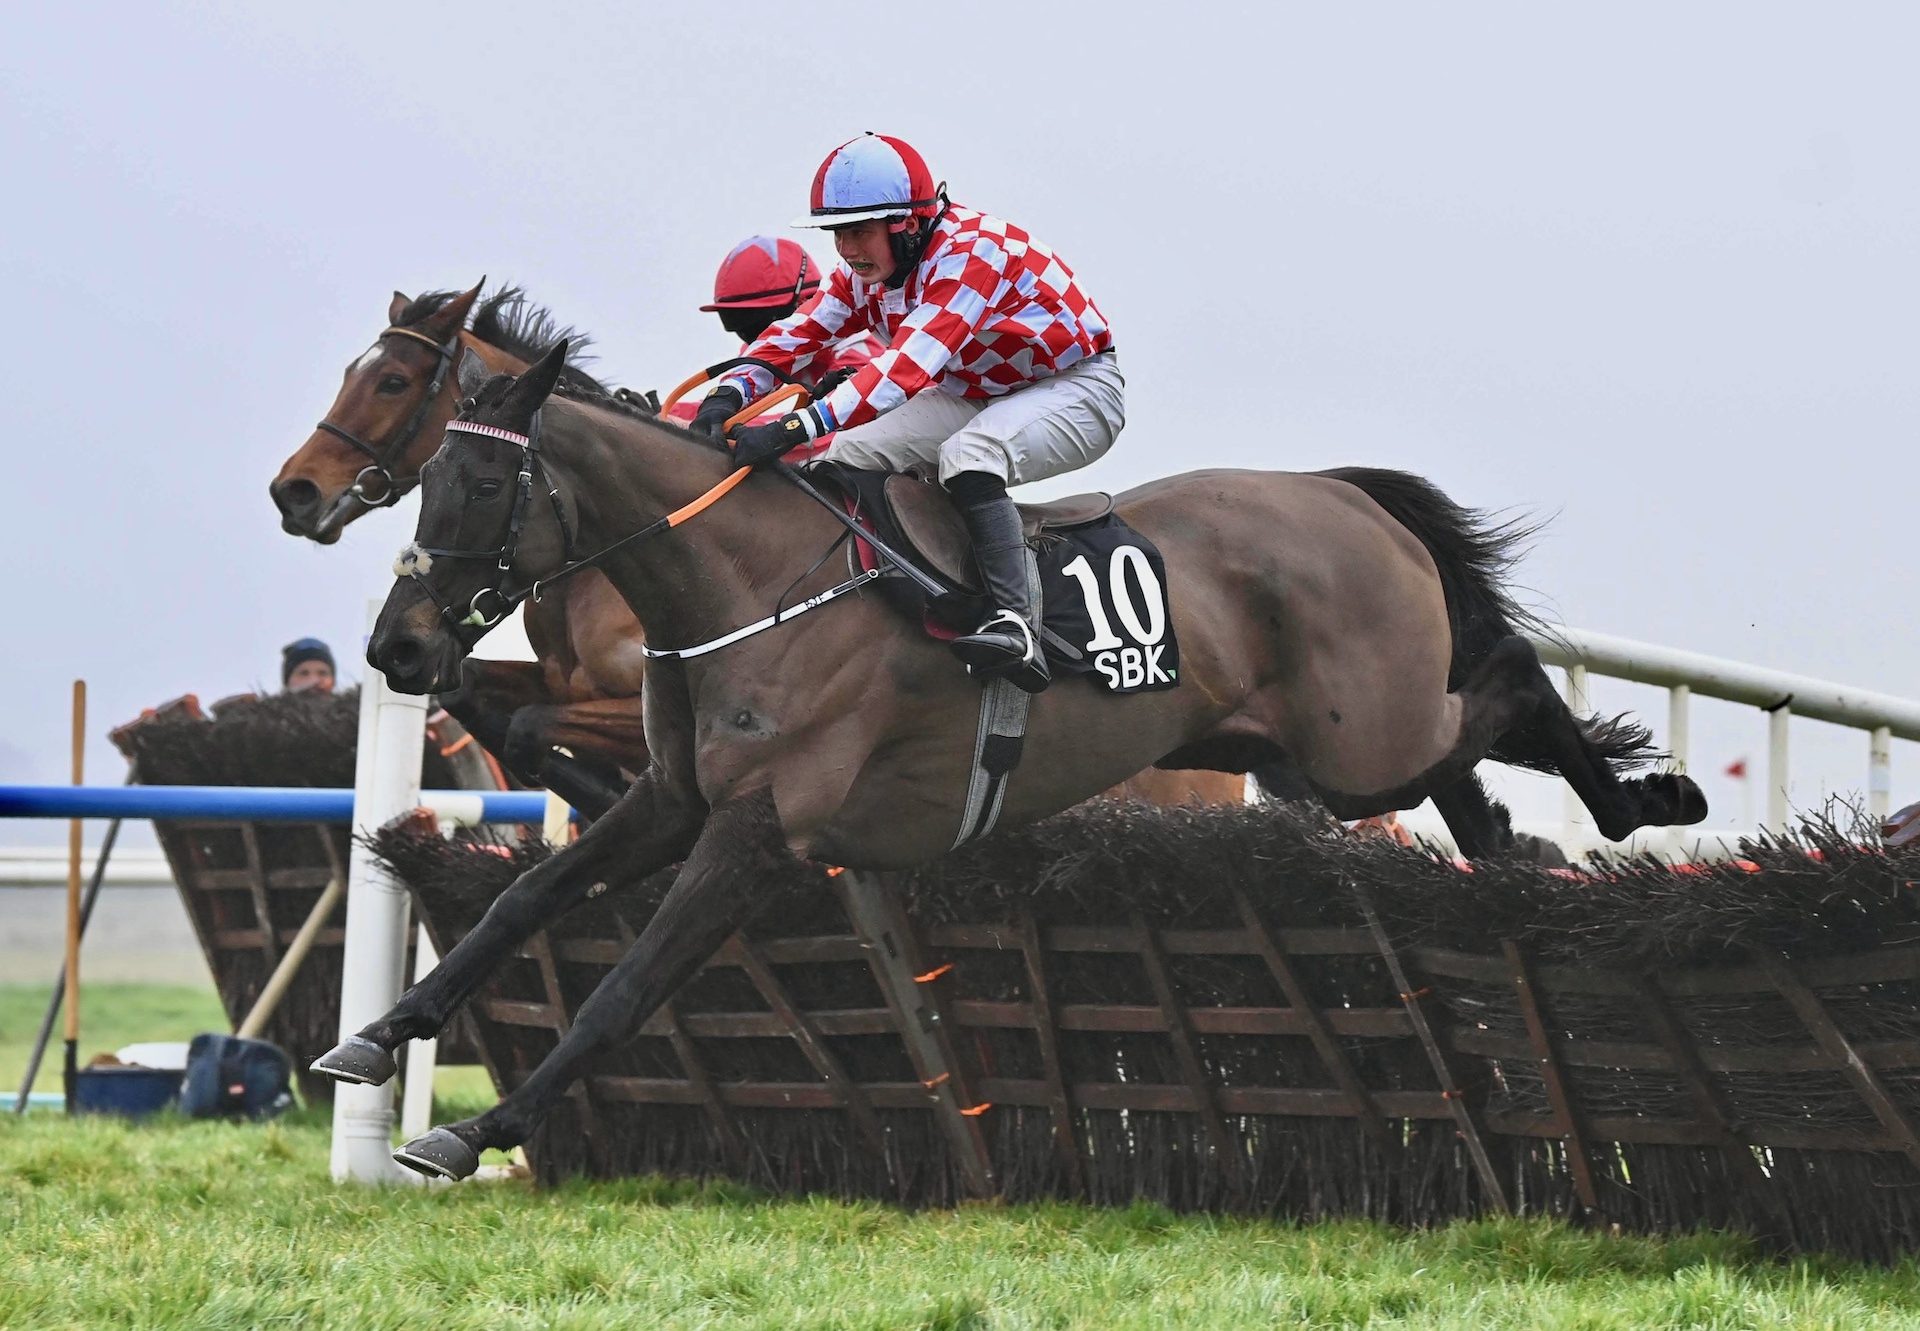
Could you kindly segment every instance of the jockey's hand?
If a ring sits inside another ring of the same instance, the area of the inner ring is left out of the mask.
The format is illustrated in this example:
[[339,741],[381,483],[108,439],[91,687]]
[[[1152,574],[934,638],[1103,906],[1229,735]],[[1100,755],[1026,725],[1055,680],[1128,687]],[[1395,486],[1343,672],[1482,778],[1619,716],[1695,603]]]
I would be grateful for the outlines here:
[[816,400],[825,398],[855,374],[854,368],[841,368],[830,371],[819,379],[812,391],[811,396]]
[[783,415],[772,423],[738,427],[731,435],[736,465],[752,467],[774,460],[815,438],[821,432],[819,420],[811,407]]
[[701,403],[689,427],[695,433],[716,441],[723,439],[725,422],[745,407],[745,400],[737,388],[724,385],[710,392]]

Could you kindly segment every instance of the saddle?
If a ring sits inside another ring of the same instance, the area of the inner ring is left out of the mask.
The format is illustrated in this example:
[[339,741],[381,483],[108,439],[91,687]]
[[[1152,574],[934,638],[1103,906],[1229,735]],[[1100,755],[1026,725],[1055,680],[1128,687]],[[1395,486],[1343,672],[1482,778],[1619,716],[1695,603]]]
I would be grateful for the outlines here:
[[[886,473],[860,471],[824,462],[811,469],[813,475],[824,473],[853,498],[883,540],[899,545],[926,569],[965,596],[978,596],[982,590],[965,524],[944,487],[914,472]],[[1036,505],[1018,504],[1026,539],[1087,526],[1111,516],[1113,499],[1107,493],[1087,493]]]

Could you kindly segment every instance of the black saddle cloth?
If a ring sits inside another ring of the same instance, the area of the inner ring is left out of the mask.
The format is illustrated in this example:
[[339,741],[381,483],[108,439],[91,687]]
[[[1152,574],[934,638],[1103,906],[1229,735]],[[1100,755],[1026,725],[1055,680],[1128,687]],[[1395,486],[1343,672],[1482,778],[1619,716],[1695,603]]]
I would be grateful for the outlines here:
[[[1043,602],[1042,642],[1054,674],[1090,674],[1110,693],[1128,693],[1175,687],[1179,657],[1168,608],[1165,564],[1154,544],[1115,515],[1109,494],[1079,495],[1041,505],[1017,505],[1040,571]],[[944,488],[917,475],[866,471],[822,461],[807,468],[808,479],[838,499],[884,543],[950,590],[933,597],[905,578],[883,579],[878,585],[889,602],[940,640],[972,630],[987,609],[963,520]],[[862,541],[859,559],[869,570],[879,565],[876,553]]]

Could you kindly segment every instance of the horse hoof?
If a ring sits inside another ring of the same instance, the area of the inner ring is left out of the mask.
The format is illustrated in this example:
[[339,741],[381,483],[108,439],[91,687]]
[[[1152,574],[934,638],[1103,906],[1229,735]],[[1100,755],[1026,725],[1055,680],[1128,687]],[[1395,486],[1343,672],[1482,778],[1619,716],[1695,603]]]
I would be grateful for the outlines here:
[[390,1052],[373,1041],[357,1035],[348,1037],[334,1048],[313,1061],[309,1069],[343,1083],[378,1086],[395,1076],[396,1064]]
[[457,1181],[469,1177],[477,1170],[479,1163],[478,1153],[450,1130],[444,1127],[437,1127],[394,1150],[393,1157],[397,1162],[428,1177]]
[[1684,826],[1697,824],[1705,820],[1709,811],[1704,793],[1692,778],[1679,773],[1667,773],[1648,777],[1650,787],[1660,790],[1671,803],[1671,816],[1668,826]]

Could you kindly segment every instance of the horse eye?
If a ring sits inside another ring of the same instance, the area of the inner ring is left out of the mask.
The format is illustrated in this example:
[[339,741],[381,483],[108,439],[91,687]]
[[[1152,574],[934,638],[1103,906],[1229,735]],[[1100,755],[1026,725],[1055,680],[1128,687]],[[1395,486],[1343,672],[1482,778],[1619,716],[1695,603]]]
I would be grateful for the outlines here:
[[382,379],[376,391],[385,395],[394,395],[405,391],[408,386],[408,381],[400,376],[388,375]]
[[500,493],[502,486],[500,481],[496,479],[485,479],[476,484],[471,493],[470,497],[474,500],[486,500],[495,497]]

